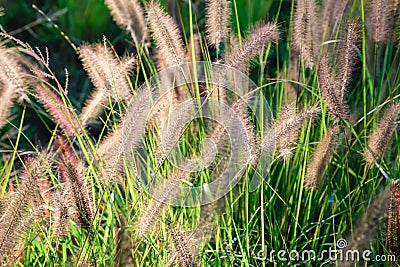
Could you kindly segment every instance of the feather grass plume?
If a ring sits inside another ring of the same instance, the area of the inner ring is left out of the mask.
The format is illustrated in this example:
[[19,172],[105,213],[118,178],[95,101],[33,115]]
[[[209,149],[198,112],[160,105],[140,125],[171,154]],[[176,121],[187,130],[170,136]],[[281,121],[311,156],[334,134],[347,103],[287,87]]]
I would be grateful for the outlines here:
[[[343,251],[343,255],[348,255],[349,251],[356,251],[354,250],[363,251],[369,248],[371,240],[377,236],[377,231],[384,221],[388,206],[390,195],[390,188],[386,188],[379,192],[372,201],[366,211],[362,216],[357,222],[354,228],[354,232],[349,237],[345,239],[350,241],[348,245]],[[352,261],[341,262],[341,266],[354,266],[354,262]]]
[[169,67],[182,64],[186,58],[185,48],[181,38],[179,30],[174,21],[172,17],[165,12],[157,2],[151,1],[147,7],[148,19],[148,23],[153,35],[154,40],[156,41],[159,52],[158,56],[163,58],[165,63],[166,63],[166,67]]
[[59,190],[52,194],[51,199],[51,205],[53,209],[53,213],[51,217],[51,221],[53,234],[56,240],[56,247],[58,247],[60,239],[68,236],[68,223],[73,213],[72,204],[67,192]]
[[229,33],[229,21],[231,13],[229,6],[230,2],[226,0],[209,0],[206,2],[207,16],[206,26],[207,30],[207,37],[208,41],[211,45],[215,46],[218,54],[219,48],[221,43],[228,37]]
[[142,42],[142,40],[146,39],[147,31],[144,14],[143,10],[140,4],[137,0],[105,0],[106,4],[110,10],[114,20],[119,26],[129,32],[133,32],[133,36],[134,40],[138,43]]
[[360,62],[357,50],[361,47],[361,26],[358,20],[352,20],[347,24],[344,36],[343,37],[340,42],[339,55],[339,60],[338,64],[339,68],[339,72],[337,78],[339,89],[343,98],[346,91],[348,91],[350,86],[356,79],[354,76],[357,71],[359,62]]
[[[129,108],[126,116],[123,117],[121,124],[123,125],[121,133],[123,142],[121,149],[116,151],[122,156],[118,156],[119,160],[127,160],[132,154],[132,149],[138,148],[142,143],[142,137],[146,134],[140,130],[145,128],[148,122],[148,116],[152,107],[152,98],[148,96],[152,93],[150,89],[146,88],[143,90],[138,91],[132,99],[129,104]],[[121,158],[123,156],[126,158]]]
[[[172,254],[170,256],[170,261],[177,259],[180,267],[187,267],[192,266],[195,258],[193,251],[193,240],[190,234],[183,233],[178,225],[172,226],[170,224],[169,228],[170,238],[171,236],[174,249]],[[169,264],[167,262],[167,267]]]
[[[330,38],[334,25],[336,21],[334,17],[332,16],[333,10],[337,1],[335,0],[326,0],[324,1],[323,2],[322,21],[322,26],[324,33],[325,36],[325,40]],[[296,15],[297,21],[298,23],[298,19],[297,16],[299,15]]]
[[[241,122],[244,127],[247,139],[247,143],[249,147],[250,157],[250,162],[249,160],[250,165],[255,166],[256,166],[258,159],[259,153],[258,148],[259,150],[259,144],[255,130],[252,124],[250,115],[248,111],[248,107],[246,102],[242,99],[239,99],[233,103],[232,107],[235,112],[238,116]],[[215,140],[218,141],[220,140]]]
[[154,193],[155,198],[151,198],[143,213],[138,220],[138,230],[140,237],[147,233],[157,225],[157,221],[171,196],[175,195],[177,192],[174,186],[178,185],[181,180],[186,178],[189,172],[183,169],[179,169],[173,172],[167,179],[170,184],[167,184],[156,189]]
[[69,197],[70,197],[72,202],[76,205],[78,219],[83,228],[90,230],[92,219],[93,221],[93,202],[88,190],[86,182],[84,179],[84,166],[82,162],[76,157],[69,145],[67,141],[63,137],[58,137],[57,142],[59,156],[61,161],[59,165],[61,174],[61,179]]
[[121,173],[123,168],[122,164],[122,160],[119,160],[118,157],[119,152],[122,150],[122,130],[120,126],[116,131],[110,133],[101,141],[97,150],[96,151],[96,158],[103,164],[103,168],[104,172],[102,176],[109,182],[114,181],[113,178],[116,173]]
[[[285,151],[292,146],[293,142],[297,139],[298,134],[297,134],[303,125],[305,121],[314,118],[320,113],[320,109],[316,106],[297,113],[293,112],[288,108],[286,112],[279,120],[275,122],[272,128],[267,130],[267,132],[263,134],[265,137],[262,142],[261,146],[262,150],[267,151],[273,151],[275,144],[278,151]],[[295,137],[296,139],[292,139]]]
[[0,128],[2,128],[6,123],[7,118],[10,114],[11,109],[13,105],[14,100],[24,93],[26,89],[26,83],[23,78],[27,75],[22,68],[19,63],[19,56],[12,48],[8,48],[0,46]]
[[15,248],[19,242],[21,236],[29,227],[36,215],[33,208],[32,204],[39,195],[39,182],[46,177],[47,168],[45,164],[46,159],[42,154],[35,158],[29,158],[25,160],[25,170],[23,174],[23,179],[18,189],[13,193],[8,196],[3,205],[3,211],[0,220],[0,263],[7,263],[8,259],[13,253]]
[[246,74],[250,61],[261,52],[262,48],[266,46],[279,38],[279,32],[276,25],[272,23],[267,23],[258,25],[252,30],[248,36],[244,41],[242,47],[232,50],[224,60],[225,64],[242,72]]
[[202,206],[200,217],[200,221],[197,226],[194,230],[186,233],[181,230],[183,228],[178,225],[168,225],[168,233],[172,238],[172,247],[168,262],[166,263],[165,267],[172,266],[178,259],[179,266],[200,266],[199,261],[196,257],[197,251],[203,242],[205,242],[211,238],[211,235],[214,229],[213,225],[214,221],[214,216],[213,211],[217,210],[223,206],[221,199],[216,201],[216,202]]
[[[157,58],[156,59],[158,70],[160,71],[167,68],[182,64],[187,61],[186,49],[184,44],[180,35],[179,29],[175,23],[173,18],[163,10],[161,6],[156,1],[152,1],[147,5],[148,20],[148,24],[154,39],[157,45],[158,50],[156,53]],[[179,101],[186,99],[189,92],[182,87],[175,88],[176,95],[175,98]]]
[[319,51],[318,45],[321,40],[318,40],[319,37],[318,32],[316,27],[319,27],[318,22],[318,18],[316,10],[316,6],[313,0],[297,0],[296,8],[293,20],[292,37],[292,43],[293,49],[299,53],[302,57],[306,66],[311,68],[314,67],[316,60],[316,56]]
[[[192,166],[190,162],[197,162],[200,160],[192,156],[187,162],[188,166],[181,166],[168,177],[169,184],[160,188],[154,192],[156,199],[151,199],[144,212],[138,221],[139,234],[144,235],[154,227],[157,223],[156,221],[160,216],[170,197],[176,194],[176,188],[173,187],[183,180],[190,180],[191,172],[187,171],[187,170],[196,168],[196,166]],[[232,108],[238,115],[247,131],[247,135],[251,156],[254,156],[256,147],[251,147],[256,144],[256,139],[254,131],[250,124],[250,119],[246,112],[246,103],[240,100],[233,103]],[[223,145],[226,138],[226,133],[224,132],[222,127],[218,127],[213,130],[210,136],[211,141],[218,146]],[[202,160],[208,161],[211,157],[212,151],[206,146],[200,152]],[[169,139],[167,133],[163,145],[165,154],[168,154],[170,144],[175,144]],[[164,152],[162,156],[158,157],[157,162],[162,162],[165,158]],[[180,120],[187,114],[184,111],[176,120]],[[169,123],[175,125],[182,125],[174,120]],[[176,131],[177,127],[172,127],[171,130]],[[175,136],[175,132],[171,135]]]
[[[281,157],[286,161],[292,156],[293,152],[292,152],[294,144],[298,140],[299,136],[299,129],[296,130],[287,132],[287,136],[283,139],[277,139],[277,153],[278,157]],[[281,114],[280,112],[279,122],[283,122],[287,120],[291,120],[292,118],[296,116],[296,110],[294,106],[290,104],[281,108]]]
[[117,101],[122,100],[127,100],[132,95],[132,91],[128,77],[136,65],[136,58],[132,56],[129,56],[121,60],[117,58],[115,54],[111,49],[107,47],[106,42],[104,44],[88,45],[82,45],[79,49],[79,55],[84,68],[87,72],[95,88],[91,95],[89,100],[87,100],[83,109],[80,115],[80,118],[84,124],[88,120],[96,117],[101,112],[102,108],[107,102],[110,96]]
[[371,0],[369,3],[368,11],[366,19],[370,37],[373,40],[377,42],[385,42],[383,43],[392,42],[394,39],[396,30],[399,22],[400,2],[399,0]]
[[388,221],[386,239],[388,254],[396,256],[398,262],[400,259],[400,190],[398,187],[397,183],[393,182],[391,186],[390,199],[388,210]]
[[[255,130],[252,124],[251,118],[248,110],[248,106],[246,100],[242,98],[239,98],[230,105],[232,109],[237,116],[237,118],[233,118],[232,122],[228,121],[226,123],[232,123],[231,127],[234,128],[234,124],[238,122],[237,119],[239,120],[245,130],[248,147],[250,154],[249,164],[254,166],[257,162],[258,157],[259,153],[259,144]],[[211,133],[209,135],[210,140],[219,148],[223,148],[226,144],[229,136],[222,125],[217,124],[215,128],[211,129]],[[202,152],[206,155],[207,153],[206,151]]]
[[[143,213],[138,220],[138,231],[140,236],[144,235],[152,229],[157,225],[157,220],[161,215],[163,210],[166,206],[170,198],[176,195],[178,188],[176,187],[181,181],[186,180],[190,180],[191,172],[187,170],[197,169],[192,164],[192,162],[200,161],[199,158],[191,157],[184,163],[188,165],[180,165],[178,169],[174,170],[171,174],[166,177],[169,183],[160,186],[154,190],[153,195],[155,198],[150,199]],[[207,159],[210,158],[210,153],[212,153],[206,145],[200,153],[203,159]],[[165,148],[167,154],[169,150],[168,145],[170,141],[167,136],[165,142]],[[162,157],[158,161],[159,163],[166,158]],[[177,130],[174,127],[173,130]],[[215,140],[214,143],[218,143]]]
[[375,161],[383,156],[387,150],[390,144],[393,135],[397,127],[397,120],[400,110],[400,103],[397,102],[391,105],[384,113],[382,117],[378,123],[376,129],[372,133],[369,138],[366,149],[364,153],[365,160],[368,165],[372,165]]
[[322,96],[325,101],[327,105],[328,110],[333,119],[337,123],[344,119],[348,119],[350,113],[346,105],[345,105],[342,93],[334,76],[333,75],[333,71],[328,62],[327,57],[322,57],[319,63],[318,74]]
[[324,0],[323,5],[322,18],[321,18],[323,30],[324,30],[325,40],[329,40],[331,36],[331,35],[335,33],[334,30],[338,28],[340,26],[339,23],[341,19],[345,14],[346,8],[349,4],[350,0]]
[[306,175],[305,177],[304,186],[309,189],[316,189],[320,182],[324,172],[332,156],[337,144],[339,132],[339,125],[335,125],[328,129],[328,131],[321,141],[317,146],[311,161],[307,167]]
[[38,84],[36,88],[36,93],[35,97],[40,101],[49,113],[54,120],[64,129],[65,133],[70,136],[74,136],[79,135],[82,131],[78,120],[73,109],[68,106],[68,103],[65,103],[62,98],[58,95],[52,90],[44,84]]

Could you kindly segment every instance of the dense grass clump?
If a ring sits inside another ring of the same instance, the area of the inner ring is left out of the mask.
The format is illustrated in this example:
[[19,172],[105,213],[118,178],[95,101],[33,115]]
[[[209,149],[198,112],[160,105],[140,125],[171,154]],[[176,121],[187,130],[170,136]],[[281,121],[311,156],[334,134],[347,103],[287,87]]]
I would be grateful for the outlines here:
[[[400,172],[397,126],[400,110],[399,45],[400,1],[385,0],[317,1],[310,0],[278,1],[172,1],[105,0],[92,6],[96,10],[109,9],[109,14],[120,29],[98,37],[95,43],[69,35],[68,28],[58,24],[61,13],[46,15],[48,6],[27,8],[44,19],[12,31],[9,24],[2,25],[0,59],[0,266],[192,266],[357,266],[395,266],[400,263],[400,190],[397,182]],[[61,36],[74,56],[75,65],[59,67],[63,61],[52,61],[53,52],[60,58],[72,59],[68,51],[52,51],[52,43],[38,47],[22,33],[40,25],[46,20],[53,36]],[[12,22],[12,9],[6,4],[2,19]],[[356,252],[361,256],[357,259],[348,257]],[[368,258],[360,257],[368,250]],[[335,250],[334,257],[326,251]]]

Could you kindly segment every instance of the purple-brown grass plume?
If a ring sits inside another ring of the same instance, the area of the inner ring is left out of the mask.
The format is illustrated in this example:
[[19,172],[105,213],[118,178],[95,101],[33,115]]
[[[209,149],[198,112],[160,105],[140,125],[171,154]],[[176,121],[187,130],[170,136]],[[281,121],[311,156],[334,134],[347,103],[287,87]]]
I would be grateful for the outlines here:
[[322,96],[327,105],[328,110],[333,119],[336,123],[349,118],[349,111],[347,106],[345,105],[342,93],[334,76],[333,71],[329,63],[327,58],[322,56],[319,63],[318,74]]
[[75,155],[68,143],[63,137],[59,136],[57,140],[58,153],[60,157],[60,162],[59,166],[61,175],[61,179],[63,186],[71,200],[76,206],[76,211],[79,222],[83,228],[90,230],[91,223],[93,219],[93,201],[84,177],[85,173],[84,164]]
[[248,69],[250,61],[262,51],[262,48],[266,46],[272,42],[277,40],[279,36],[279,32],[276,25],[272,23],[267,23],[258,25],[251,31],[246,39],[245,39],[241,48],[238,47],[230,52],[224,60],[225,64],[242,72],[246,73]]
[[292,43],[293,49],[299,53],[302,57],[306,66],[311,68],[314,67],[316,60],[316,56],[319,51],[319,42],[322,40],[318,40],[319,36],[317,29],[318,25],[318,18],[316,10],[316,6],[313,0],[297,0],[296,8],[293,20],[292,35]]
[[26,159],[24,163],[25,167],[25,170],[22,175],[23,178],[19,188],[13,193],[8,195],[4,201],[0,221],[0,263],[8,263],[8,257],[12,256],[14,250],[18,244],[22,235],[30,226],[32,222],[36,217],[35,210],[32,203],[34,203],[39,196],[39,182],[46,177],[47,170],[46,163],[46,157],[42,155],[37,156],[39,157]]
[[339,70],[338,72],[337,79],[342,97],[343,98],[346,91],[350,89],[349,87],[356,79],[355,75],[359,66],[358,65],[360,62],[359,57],[357,52],[361,46],[361,26],[358,20],[352,20],[346,26],[344,35],[340,42],[339,51],[339,59],[338,66]]
[[368,10],[366,18],[366,22],[368,27],[368,32],[371,39],[377,42],[381,42],[386,43],[394,41],[395,37],[396,30],[399,24],[400,0],[371,0],[369,3]]
[[19,56],[14,49],[0,46],[0,128],[2,128],[6,123],[7,118],[10,114],[14,101],[17,98],[25,92],[27,85],[23,78],[28,75],[19,64]]
[[75,112],[73,108],[68,106],[68,103],[64,102],[62,98],[45,84],[38,84],[36,88],[36,93],[35,97],[40,101],[49,113],[54,120],[64,129],[65,133],[70,136],[74,136],[79,135],[82,131]]
[[157,2],[152,1],[147,5],[148,20],[148,24],[153,34],[153,37],[157,44],[159,51],[158,56],[163,58],[163,59],[167,68],[175,65],[179,65],[185,62],[186,57],[185,48],[182,40],[180,34],[179,30],[172,17],[165,12]]
[[390,199],[388,210],[388,219],[386,239],[386,243],[388,251],[388,254],[396,256],[397,261],[400,261],[400,190],[398,187],[397,183],[393,182],[391,186]]
[[79,49],[79,56],[82,62],[84,68],[88,74],[95,88],[90,97],[86,102],[79,117],[85,125],[87,120],[95,118],[101,111],[111,97],[117,101],[129,99],[132,95],[132,91],[128,77],[136,65],[136,57],[130,56],[120,59],[116,56],[114,51],[105,44],[87,45],[82,45]]
[[393,135],[397,127],[397,120],[400,110],[400,103],[397,102],[391,105],[384,113],[382,117],[378,123],[375,130],[371,134],[367,143],[367,147],[364,153],[365,160],[368,165],[372,165],[373,163],[384,155],[388,148]]
[[142,40],[146,39],[147,30],[145,21],[144,12],[138,0],[105,0],[105,2],[108,7],[115,22],[122,28],[129,32],[133,33],[132,37],[138,44],[142,42]]
[[316,189],[321,181],[323,174],[333,154],[336,147],[339,135],[339,131],[340,127],[338,125],[334,125],[330,128],[329,128],[326,134],[321,141],[317,146],[315,150],[310,163],[308,164],[304,184],[304,186],[309,189]]
[[209,0],[206,2],[207,14],[207,19],[206,23],[207,31],[207,37],[208,41],[211,45],[215,46],[218,54],[220,44],[226,40],[229,34],[229,23],[231,12],[229,5],[230,5],[230,2],[226,0]]
[[285,112],[282,118],[275,122],[272,128],[267,130],[264,134],[264,138],[261,145],[261,149],[264,151],[272,152],[276,147],[278,151],[286,151],[294,142],[293,138],[298,136],[298,132],[306,121],[315,118],[319,114],[320,110],[318,107],[314,106],[303,111],[297,113],[290,111]]

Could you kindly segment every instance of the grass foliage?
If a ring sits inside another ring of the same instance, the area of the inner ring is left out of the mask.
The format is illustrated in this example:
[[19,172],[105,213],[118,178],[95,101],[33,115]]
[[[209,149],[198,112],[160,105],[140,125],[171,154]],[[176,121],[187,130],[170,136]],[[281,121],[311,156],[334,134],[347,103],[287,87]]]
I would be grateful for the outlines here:
[[[400,89],[399,65],[400,57],[398,30],[400,3],[393,0],[327,0],[267,1],[209,0],[205,3],[177,1],[106,0],[104,5],[90,0],[85,8],[95,7],[99,14],[76,18],[70,16],[79,9],[74,1],[63,0],[58,4],[67,6],[67,15],[58,17],[39,6],[24,7],[39,16],[38,26],[46,21],[50,35],[65,44],[67,54],[79,61],[79,69],[60,65],[52,57],[64,58],[62,51],[28,44],[24,39],[31,26],[13,32],[7,27],[12,21],[13,8],[5,5],[0,53],[0,263],[6,266],[292,266],[319,266],[325,264],[356,266],[353,262],[307,259],[280,259],[269,252],[314,250],[317,255],[328,248],[336,249],[338,240],[344,238],[349,243],[346,249],[371,250],[369,266],[392,266],[396,262],[377,262],[376,255],[395,255],[400,263],[400,190],[397,185],[400,172],[398,124]],[[254,120],[240,99],[227,93],[224,88],[199,86],[179,87],[159,101],[148,122],[144,143],[150,156],[145,163],[149,172],[158,172],[173,185],[184,184],[189,187],[209,182],[222,171],[229,144],[223,129],[210,126],[204,118],[191,121],[182,133],[179,148],[187,158],[196,159],[208,151],[198,148],[207,136],[219,148],[213,167],[194,174],[173,167],[160,152],[160,129],[170,109],[192,96],[209,96],[228,104],[244,124],[252,156],[256,159],[260,150],[273,154],[271,166],[256,191],[250,192],[250,180],[256,169],[250,163],[236,187],[216,202],[200,207],[174,207],[159,201],[175,195],[168,185],[157,192],[159,200],[151,198],[137,181],[132,159],[124,149],[142,142],[137,128],[143,120],[140,111],[149,95],[137,89],[160,70],[194,61],[219,62],[239,70],[249,76],[258,86],[256,96],[267,99],[274,117],[268,131]],[[90,44],[85,38],[86,21],[105,36]],[[107,36],[107,31],[106,6],[114,20],[112,37]],[[87,72],[87,78],[82,77],[83,70]]]

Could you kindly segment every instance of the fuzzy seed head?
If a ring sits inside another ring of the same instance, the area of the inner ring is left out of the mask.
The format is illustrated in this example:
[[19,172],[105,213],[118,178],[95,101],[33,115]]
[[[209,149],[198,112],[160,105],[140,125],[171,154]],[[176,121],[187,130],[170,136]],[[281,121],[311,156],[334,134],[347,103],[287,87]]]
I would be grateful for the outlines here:
[[30,226],[37,214],[33,206],[33,203],[38,203],[38,199],[40,198],[39,189],[39,182],[46,178],[47,169],[46,165],[47,159],[44,154],[34,158],[29,158],[25,160],[25,170],[22,176],[23,178],[19,188],[12,194],[4,200],[3,204],[2,213],[0,217],[0,263],[7,263],[18,244],[22,235]]
[[210,44],[215,46],[218,50],[221,43],[228,37],[229,31],[229,22],[231,11],[229,7],[230,2],[226,0],[210,0],[206,2],[207,8],[207,20],[206,24],[207,28],[207,38]]
[[144,13],[142,8],[140,4],[137,0],[105,0],[106,4],[110,10],[114,20],[120,27],[128,31],[134,31],[134,37],[139,44],[143,39],[146,39],[146,34],[147,29],[145,23]]
[[322,96],[325,101],[327,105],[328,110],[334,121],[337,123],[341,120],[349,119],[349,111],[347,107],[344,102],[343,96],[338,84],[333,75],[333,71],[329,64],[327,58],[322,57],[319,64],[318,74]]
[[396,182],[391,185],[390,196],[390,200],[388,210],[388,220],[386,240],[388,252],[391,255],[395,255],[398,260],[400,256],[400,190]]
[[241,48],[232,49],[231,51],[225,59],[225,64],[242,72],[246,73],[249,66],[251,60],[261,52],[263,47],[278,39],[279,33],[276,25],[272,23],[267,23],[258,25],[252,30],[246,39],[245,39]]
[[309,189],[316,189],[320,183],[322,177],[324,172],[327,167],[337,145],[339,134],[339,129],[340,129],[338,125],[333,125],[328,131],[321,141],[317,146],[311,161],[307,167],[306,175],[305,179],[304,186]]
[[132,95],[132,91],[128,77],[136,66],[136,58],[132,56],[129,56],[122,59],[117,58],[114,52],[106,44],[86,45],[82,45],[79,49],[79,55],[84,68],[88,74],[95,88],[90,97],[86,102],[82,111],[79,117],[84,124],[89,119],[95,118],[101,111],[105,105],[107,105],[109,97],[111,97],[117,101],[129,99]]
[[298,137],[298,132],[301,128],[305,122],[316,117],[319,113],[320,109],[316,106],[297,113],[293,111],[292,107],[288,106],[283,109],[283,113],[280,119],[274,123],[273,127],[263,134],[267,138],[264,138],[261,147],[263,151],[273,151],[275,142],[278,151],[286,152],[292,145]]
[[397,127],[397,120],[400,110],[400,103],[394,103],[385,111],[376,128],[372,133],[369,138],[366,149],[364,155],[366,162],[369,165],[373,164],[376,160],[380,158],[384,155],[388,148],[393,135]]
[[357,71],[358,65],[360,61],[357,51],[361,46],[361,27],[360,23],[356,20],[351,20],[347,25],[343,38],[341,39],[339,51],[339,64],[338,62],[339,71],[337,79],[340,89],[339,89],[343,98],[346,91],[348,91],[350,86],[356,79],[354,76]]
[[79,221],[83,228],[90,230],[92,219],[93,221],[93,201],[88,189],[84,176],[85,172],[84,164],[76,157],[71,148],[66,140],[62,138],[58,138],[58,145],[59,149],[58,151],[60,158],[60,162],[59,166],[61,175],[61,179],[64,185],[64,189],[67,193],[72,203],[74,203],[76,207],[76,212]]
[[0,46],[0,129],[6,124],[7,117],[9,116],[15,99],[24,94],[27,87],[27,83],[25,81],[27,74],[21,66],[20,62],[22,57],[13,50],[15,49]]
[[371,0],[369,3],[367,17],[366,17],[369,34],[371,39],[377,42],[389,43],[394,41],[395,37],[396,30],[399,25],[400,4],[400,0]]
[[292,43],[294,50],[300,54],[304,60],[306,66],[313,68],[315,64],[316,59],[316,55],[318,54],[320,40],[318,32],[317,27],[319,27],[317,21],[318,21],[316,9],[316,6],[313,0],[298,0],[295,12],[293,21],[292,38]]
[[149,27],[153,34],[153,37],[157,44],[159,50],[158,55],[164,59],[163,61],[166,65],[166,67],[169,67],[182,64],[186,60],[186,55],[184,45],[181,38],[179,30],[172,17],[165,12],[157,2],[152,1],[147,5],[148,23]]
[[43,84],[38,84],[36,88],[36,93],[35,97],[40,101],[52,117],[64,130],[67,135],[72,136],[76,136],[80,134],[82,130],[78,121],[75,114],[75,110],[71,107],[67,106],[70,104],[64,102],[60,96],[55,92]]

